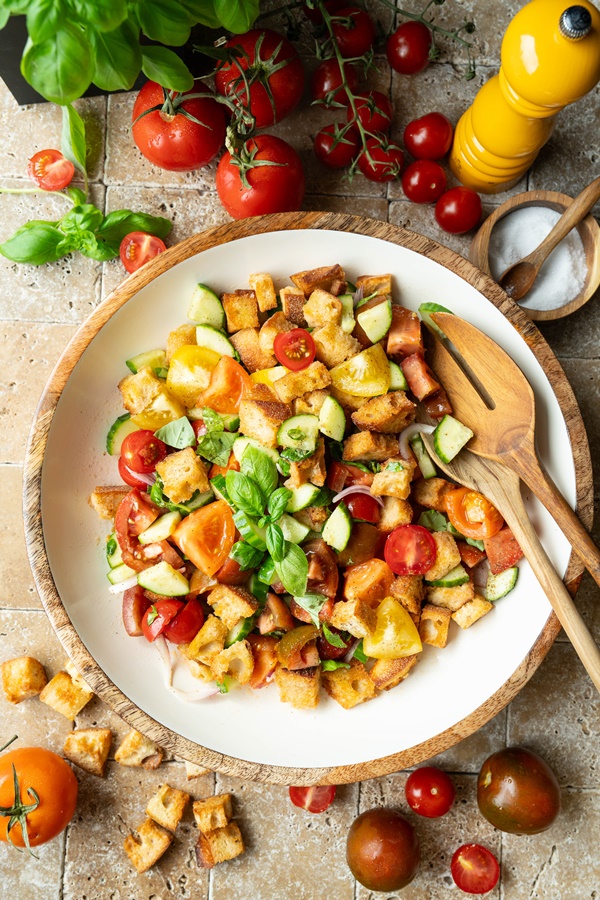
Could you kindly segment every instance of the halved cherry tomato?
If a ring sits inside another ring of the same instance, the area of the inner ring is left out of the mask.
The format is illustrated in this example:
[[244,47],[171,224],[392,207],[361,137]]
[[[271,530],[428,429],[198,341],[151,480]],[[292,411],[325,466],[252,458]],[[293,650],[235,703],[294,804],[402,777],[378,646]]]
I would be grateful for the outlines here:
[[190,642],[196,635],[201,628],[204,622],[204,614],[200,602],[196,599],[191,599],[185,605],[170,622],[164,630],[164,636],[173,643],[177,644]]
[[336,785],[320,785],[316,786],[304,787],[289,786],[289,794],[291,802],[296,806],[309,812],[315,814],[324,812],[332,803],[336,794]]
[[154,471],[157,463],[164,459],[168,452],[167,445],[155,436],[151,430],[141,429],[126,436],[121,447],[121,457],[128,468],[134,472],[148,474]]
[[461,487],[446,494],[444,499],[448,516],[454,528],[466,537],[479,540],[492,537],[502,529],[504,521],[497,509],[481,493]]
[[405,793],[407,801],[412,810],[424,817],[433,818],[441,817],[449,811],[453,804],[455,796],[455,790],[453,782],[447,773],[434,766],[422,766],[410,774],[405,785]]
[[498,881],[500,872],[499,864],[495,856],[486,848],[477,844],[465,844],[458,848],[452,857],[451,866],[451,872],[454,882],[462,891],[472,894],[483,894],[491,891]]
[[170,623],[184,607],[185,604],[181,601],[173,598],[164,598],[151,605],[142,617],[142,628],[143,634],[149,642],[153,642],[166,628]]
[[235,540],[235,526],[231,509],[225,501],[220,500],[211,503],[193,512],[181,521],[171,539],[196,567],[200,569],[208,576],[214,575],[221,567],[229,555]]
[[279,363],[292,371],[299,371],[308,367],[313,361],[315,357],[315,343],[310,333],[302,328],[296,328],[286,332],[281,332],[276,335],[274,342],[274,353]]
[[240,465],[232,451],[226,466],[220,466],[215,463],[211,467],[209,474],[209,479],[212,479],[218,475],[225,476],[228,471],[240,471]]
[[139,474],[128,468],[122,457],[119,457],[118,464],[117,462],[119,475],[125,484],[126,484],[133,488],[138,488],[144,491],[148,485],[147,475]]
[[229,557],[220,569],[216,573],[216,580],[220,583],[231,585],[240,585],[247,581],[250,574],[248,570],[241,570],[239,563]]
[[143,265],[161,253],[166,250],[166,246],[161,239],[153,235],[140,231],[133,232],[125,236],[120,245],[120,258],[127,272],[132,273],[136,271]]
[[123,595],[122,608],[122,616],[125,629],[129,636],[139,636],[143,635],[142,626],[143,615],[151,604],[152,601],[147,598],[141,585],[136,585],[126,590]]
[[420,354],[415,353],[402,360],[401,367],[404,375],[408,383],[410,390],[418,400],[422,401],[442,388],[431,370]]
[[252,388],[252,381],[243,367],[230,357],[223,355],[212,372],[209,388],[198,397],[197,406],[209,407],[220,413],[229,414],[237,414],[244,390]]
[[515,565],[523,556],[523,552],[509,527],[505,526],[493,536],[488,538],[484,539],[484,545],[492,574],[498,574]]
[[61,190],[69,184],[74,176],[75,168],[72,162],[66,159],[61,152],[53,149],[39,151],[30,158],[28,165],[28,175],[41,189],[48,191],[54,191]]
[[365,494],[358,493],[347,497],[345,501],[348,509],[351,515],[354,519],[369,522],[375,524],[379,522],[381,508],[375,499]]
[[251,634],[246,638],[251,648],[254,660],[254,667],[249,682],[249,686],[254,689],[259,689],[265,686],[269,683],[273,676],[278,663],[276,649],[277,651],[278,639],[272,636]]
[[332,625],[328,626],[329,631],[338,638],[343,645],[339,647],[331,643],[324,634],[317,639],[317,649],[321,660],[339,660],[347,653],[354,638],[349,633],[341,631]]
[[385,546],[385,560],[396,575],[421,575],[426,573],[435,562],[437,551],[435,540],[429,531],[421,525],[408,524],[396,527],[388,536]]
[[137,540],[137,536],[154,522],[162,512],[150,499],[148,495],[135,488],[122,499],[115,516],[115,531],[124,562],[136,571],[140,571],[154,563],[142,558],[142,547]]

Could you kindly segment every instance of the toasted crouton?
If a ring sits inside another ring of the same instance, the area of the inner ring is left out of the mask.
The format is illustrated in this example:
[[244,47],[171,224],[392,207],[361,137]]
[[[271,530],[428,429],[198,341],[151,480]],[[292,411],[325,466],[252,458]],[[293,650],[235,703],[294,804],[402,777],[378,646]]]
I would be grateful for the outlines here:
[[314,361],[306,368],[297,372],[290,372],[274,383],[276,393],[282,402],[287,403],[309,392],[328,387],[331,383],[331,378],[326,367],[320,361]]
[[473,598],[465,603],[457,610],[453,611],[452,618],[461,628],[465,629],[469,627],[486,614],[492,609],[494,604],[488,601],[479,594],[474,594]]
[[418,654],[396,659],[381,659],[377,660],[371,669],[369,675],[373,683],[378,690],[389,690],[394,687],[401,681],[405,679],[418,660]]
[[40,694],[48,682],[44,667],[37,659],[27,656],[23,656],[8,660],[2,663],[1,670],[3,690],[7,699],[10,703],[16,704]]
[[370,606],[376,606],[379,602],[389,595],[391,586],[395,577],[387,562],[374,558],[363,563],[347,567],[345,574],[345,581],[343,597],[347,600],[361,600]]
[[[210,666],[195,659],[189,659],[185,658],[191,675],[199,680],[207,683],[214,681],[214,675]],[[185,648],[186,645],[179,645],[177,649]]]
[[304,306],[304,316],[308,326],[312,328],[317,328],[329,324],[340,325],[342,316],[342,302],[334,295],[324,290],[318,289],[313,291]]
[[383,503],[380,513],[380,518],[377,524],[378,529],[385,533],[389,533],[395,528],[400,525],[408,524],[412,523],[413,511],[409,501],[387,496],[382,497]]
[[337,325],[330,322],[313,331],[312,335],[315,345],[315,351],[316,359],[324,363],[330,369],[337,365],[342,363],[361,352],[363,348],[359,341],[347,334]]
[[426,587],[426,595],[428,603],[448,609],[455,612],[468,602],[474,598],[475,594],[473,585],[470,581],[459,586],[453,587]]
[[211,770],[203,766],[198,765],[184,759],[187,781],[192,780],[196,778],[205,776],[211,772]]
[[259,603],[249,591],[242,587],[219,584],[207,597],[208,604],[213,607],[216,616],[220,618],[229,630],[241,619],[249,617],[257,611]]
[[158,824],[172,832],[174,832],[182,818],[190,798],[189,794],[165,784],[160,786],[156,792],[149,801],[146,810],[146,815]]
[[40,700],[72,721],[93,696],[93,692],[82,682],[78,685],[67,672],[61,671],[50,680],[40,693]]
[[338,401],[346,413],[351,413],[359,409],[367,403],[369,399],[368,397],[363,397],[351,394],[338,388],[332,384],[330,391],[331,395]]
[[140,874],[148,870],[167,850],[173,839],[173,835],[151,819],[147,819],[137,830],[126,838],[124,842],[124,849],[133,865]]
[[339,668],[332,671],[324,671],[323,676],[323,684],[325,691],[346,710],[371,699],[375,696],[375,686],[363,664],[354,658],[350,664],[350,668]]
[[109,520],[113,520],[116,514],[119,505],[123,499],[129,492],[129,488],[122,486],[97,486],[88,499],[89,504],[99,515],[102,519]]
[[426,582],[433,582],[443,578],[447,574],[461,562],[460,552],[456,544],[454,537],[448,532],[434,532],[432,535],[436,545],[436,553],[435,562],[425,574],[425,578]]
[[370,490],[374,496],[386,495],[405,500],[410,496],[411,484],[416,465],[414,461],[396,458],[388,460],[385,466],[380,472],[375,474]]
[[450,619],[452,615],[451,610],[444,608],[435,606],[427,603],[421,608],[421,616],[418,628],[420,637],[422,642],[441,648],[445,647],[447,642]]
[[445,496],[448,492],[456,489],[456,485],[442,478],[436,477],[428,479],[420,479],[414,482],[412,489],[412,498],[415,503],[423,507],[430,509],[434,509],[441,512],[445,512]]
[[71,677],[75,686],[91,691],[91,688],[77,669],[71,660],[67,658],[64,665],[64,669]]
[[346,280],[344,271],[338,263],[332,266],[324,266],[316,269],[303,271],[291,276],[291,279],[297,287],[301,289],[307,298],[315,289],[321,289],[329,291],[335,281],[342,282]]
[[274,350],[274,341],[278,334],[287,332],[291,330],[295,327],[286,317],[284,313],[280,311],[275,313],[266,320],[260,329],[259,334],[259,338],[260,346],[264,354],[273,354]]
[[392,292],[392,276],[388,272],[387,274],[372,276],[363,275],[357,277],[356,282],[357,289],[362,288],[364,298],[373,294],[386,295],[391,296]]
[[349,436],[344,442],[343,460],[350,462],[357,460],[364,460],[383,461],[398,453],[398,439],[391,436],[368,431],[364,431]]
[[321,436],[317,442],[316,449],[312,455],[302,462],[308,463],[307,470],[308,480],[316,486],[320,487],[324,486],[327,473],[325,458],[325,444],[324,440]]
[[193,324],[183,324],[176,329],[170,332],[167,339],[166,352],[166,363],[170,363],[172,357],[177,350],[182,346],[193,345],[197,344],[196,333],[196,326]]
[[196,823],[199,830],[204,833],[212,831],[219,828],[224,828],[230,821],[233,815],[231,796],[230,792],[209,797],[207,799],[194,801],[193,806],[193,812]]
[[422,602],[425,597],[425,588],[422,576],[416,575],[410,575],[406,576],[397,576],[391,586],[390,591],[391,596],[398,600],[411,615],[417,615],[420,610]]
[[230,334],[234,333],[246,328],[258,328],[259,324],[257,298],[254,290],[236,290],[230,293],[222,293],[221,298],[227,321],[227,329]]
[[110,729],[104,728],[91,728],[72,731],[66,736],[63,751],[66,758],[87,772],[104,778],[106,765],[112,741],[112,733]]
[[125,409],[133,416],[141,413],[153,403],[160,394],[164,394],[164,382],[155,375],[149,367],[142,367],[137,373],[126,376],[119,382],[118,387],[122,395]]
[[377,619],[375,611],[364,601],[356,597],[352,599],[335,603],[331,620],[331,624],[338,629],[348,632],[357,638],[363,638],[374,633],[376,627]]
[[200,832],[198,841],[195,849],[198,866],[202,868],[210,868],[219,863],[235,858],[244,852],[244,846],[242,837],[239,827],[235,821],[231,821],[225,827],[206,832]]
[[231,342],[238,353],[245,368],[251,373],[263,369],[271,368],[277,366],[277,361],[275,357],[272,353],[264,353],[260,345],[259,336],[259,332],[257,328],[245,328],[230,336]]
[[206,619],[201,629],[187,646],[184,652],[189,659],[198,661],[206,666],[210,666],[213,660],[224,648],[224,642],[229,629],[222,620],[211,614]]
[[325,507],[310,506],[293,514],[294,518],[314,531],[319,532],[321,531],[330,514]]
[[277,298],[273,280],[270,274],[266,273],[249,274],[249,284],[256,296],[260,312],[264,312],[277,307]]
[[[240,403],[239,413],[240,419],[240,432],[246,436],[254,438],[269,447],[275,447],[277,443],[277,435],[281,424],[292,415],[292,410],[288,403],[277,400],[263,400],[243,399]],[[285,376],[281,381],[289,376]]]
[[305,297],[303,291],[296,287],[287,286],[281,289],[279,293],[283,312],[286,318],[297,327],[304,327],[306,323],[304,316],[304,309]]
[[279,691],[281,701],[289,703],[295,708],[300,709],[316,708],[319,701],[319,693],[321,677],[321,667],[319,666],[292,671],[286,669],[278,665],[275,672],[275,678]]
[[398,390],[371,399],[357,411],[352,414],[352,420],[359,429],[391,434],[398,433],[414,420],[416,411],[416,404],[409,400],[404,391]]
[[163,493],[174,503],[182,503],[190,499],[197,490],[203,493],[211,490],[205,465],[191,447],[186,448],[167,455],[164,460],[157,463],[156,470],[163,482]]
[[254,667],[254,659],[250,645],[246,640],[237,641],[229,647],[220,651],[213,660],[211,665],[215,678],[221,682],[226,675],[234,678],[242,685],[247,684],[251,677]]
[[156,769],[162,761],[164,753],[153,741],[132,728],[127,734],[115,753],[115,760],[125,767],[143,767],[147,769]]
[[315,415],[319,415],[321,409],[326,398],[329,394],[327,390],[314,390],[308,392],[302,396],[293,401],[293,409],[294,415],[306,414]]

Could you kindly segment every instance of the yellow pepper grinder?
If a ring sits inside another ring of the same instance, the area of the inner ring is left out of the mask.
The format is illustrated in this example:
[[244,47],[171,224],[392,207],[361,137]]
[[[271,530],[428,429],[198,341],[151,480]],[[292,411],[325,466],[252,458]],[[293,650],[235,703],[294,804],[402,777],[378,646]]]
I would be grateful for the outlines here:
[[533,0],[518,12],[509,24],[502,43],[500,72],[480,89],[473,103],[458,122],[450,158],[450,168],[461,183],[481,193],[497,193],[513,187],[529,168],[552,133],[558,112],[593,89],[600,79],[600,12],[593,4],[584,0],[569,6],[567,0]]

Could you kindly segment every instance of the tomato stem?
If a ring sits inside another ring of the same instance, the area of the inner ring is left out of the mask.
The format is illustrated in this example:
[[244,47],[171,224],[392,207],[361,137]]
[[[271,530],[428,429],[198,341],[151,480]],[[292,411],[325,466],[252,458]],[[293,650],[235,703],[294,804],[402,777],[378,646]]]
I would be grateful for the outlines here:
[[2,752],[10,746],[14,741],[18,739],[18,735],[14,735],[4,746],[0,747],[0,753]]
[[33,852],[30,845],[27,823],[27,815],[37,809],[40,803],[40,797],[33,787],[27,788],[27,794],[32,797],[34,802],[28,805],[22,802],[19,783],[15,765],[13,763],[12,768],[13,772],[14,800],[12,807],[4,807],[0,806],[0,817],[9,817],[9,820],[6,831],[8,842],[20,852],[22,850],[13,842],[11,831],[18,824],[20,827],[24,843],[30,855],[37,859],[38,858]]

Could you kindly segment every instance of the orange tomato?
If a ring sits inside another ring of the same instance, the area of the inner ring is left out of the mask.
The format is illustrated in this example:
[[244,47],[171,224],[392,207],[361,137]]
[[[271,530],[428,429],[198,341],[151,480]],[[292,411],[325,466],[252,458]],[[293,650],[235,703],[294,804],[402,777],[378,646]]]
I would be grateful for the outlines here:
[[226,466],[221,466],[214,463],[209,472],[209,479],[213,479],[215,476],[220,475],[225,476],[228,471],[240,471],[240,466],[232,451]]
[[225,501],[220,500],[211,503],[193,512],[182,520],[171,538],[196,567],[209,577],[213,576],[221,567],[227,558],[235,541],[235,526],[231,509]]
[[480,493],[463,487],[449,492],[445,496],[446,510],[451,523],[457,531],[466,537],[478,540],[489,538],[498,533],[504,525],[504,521],[498,510]]
[[209,407],[220,413],[229,414],[235,414],[239,412],[239,406],[244,390],[252,389],[252,382],[250,377],[240,364],[230,357],[223,355],[212,372],[210,385],[199,397],[196,405],[200,407]]

